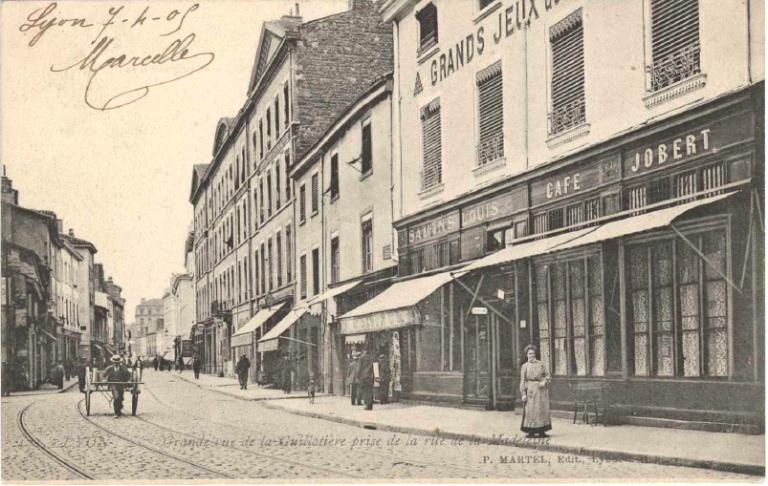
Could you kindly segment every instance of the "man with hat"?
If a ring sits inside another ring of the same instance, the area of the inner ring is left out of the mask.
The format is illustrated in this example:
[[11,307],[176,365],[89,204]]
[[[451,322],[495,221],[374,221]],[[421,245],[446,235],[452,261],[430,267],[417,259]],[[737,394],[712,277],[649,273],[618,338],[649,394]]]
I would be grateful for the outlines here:
[[[107,382],[126,382],[131,380],[131,375],[120,355],[114,355],[110,360],[112,364],[103,371]],[[111,384],[110,388],[112,392],[115,416],[118,417],[122,415],[123,400],[125,384]]]

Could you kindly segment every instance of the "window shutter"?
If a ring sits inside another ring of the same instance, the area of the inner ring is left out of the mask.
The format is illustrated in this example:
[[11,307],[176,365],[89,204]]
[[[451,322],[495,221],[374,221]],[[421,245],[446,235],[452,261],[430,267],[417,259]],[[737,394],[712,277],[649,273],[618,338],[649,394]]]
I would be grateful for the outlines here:
[[554,134],[578,125],[585,120],[584,65],[583,30],[581,8],[553,26],[550,30],[550,37],[552,56],[552,71],[551,88],[552,110],[550,125],[550,133]]
[[361,172],[364,174],[371,170],[372,164],[372,156],[371,127],[370,123],[363,126],[362,133],[362,143],[361,166]]
[[334,154],[331,159],[331,165],[330,172],[331,170],[330,185],[330,189],[331,197],[336,197],[339,192],[339,175],[338,154]]
[[437,98],[423,108],[421,113],[423,137],[423,161],[422,188],[427,189],[436,186],[442,182],[441,152],[441,127],[440,100]]
[[651,41],[652,65],[650,69],[651,75],[651,90],[654,91],[684,79],[700,71],[699,64],[699,15],[698,0],[651,0]]
[[416,14],[420,29],[420,49],[425,49],[437,43],[438,39],[437,9],[434,4],[430,3]]
[[496,62],[491,66],[479,72],[477,76],[479,107],[479,127],[478,166],[503,156],[503,96],[501,62]]
[[313,214],[318,211],[318,183],[319,179],[318,174],[313,174],[311,180],[311,195],[312,199],[311,204],[311,209]]

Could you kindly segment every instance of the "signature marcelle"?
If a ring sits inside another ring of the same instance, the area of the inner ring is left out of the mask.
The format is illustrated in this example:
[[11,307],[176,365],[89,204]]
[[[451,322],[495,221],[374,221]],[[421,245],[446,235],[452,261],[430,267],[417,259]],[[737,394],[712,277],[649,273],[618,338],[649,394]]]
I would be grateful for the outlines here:
[[[196,38],[196,33],[190,33],[182,37],[178,34],[188,14],[198,9],[199,4],[193,4],[183,12],[175,9],[163,16],[149,15],[149,7],[145,7],[141,13],[132,17],[123,14],[124,6],[108,8],[109,19],[101,23],[95,23],[86,18],[58,18],[53,15],[58,5],[53,1],[47,7],[35,10],[28,15],[26,21],[18,28],[22,32],[35,32],[28,45],[33,48],[46,32],[54,28],[74,28],[81,29],[100,28],[87,55],[70,64],[62,65],[51,65],[50,70],[57,73],[73,70],[88,72],[88,79],[84,92],[84,102],[91,108],[104,111],[119,108],[138,101],[147,96],[151,88],[171,83],[194,74],[211,64],[216,56],[211,52],[194,52],[192,46]],[[135,29],[158,22],[165,25],[172,24],[173,29],[159,34],[161,38],[173,39],[151,52],[134,53],[122,52],[115,46],[117,37],[105,33],[110,26],[123,24],[130,29]],[[177,38],[171,38],[175,33]]]

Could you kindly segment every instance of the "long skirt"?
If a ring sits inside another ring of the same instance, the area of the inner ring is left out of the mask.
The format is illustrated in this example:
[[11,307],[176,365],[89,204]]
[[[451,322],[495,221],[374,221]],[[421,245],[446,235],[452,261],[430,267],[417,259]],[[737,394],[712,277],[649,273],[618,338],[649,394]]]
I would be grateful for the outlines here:
[[521,431],[534,434],[541,433],[551,430],[551,423],[548,387],[541,387],[538,382],[529,382],[527,385],[527,400],[524,405],[523,412],[523,417],[521,425]]

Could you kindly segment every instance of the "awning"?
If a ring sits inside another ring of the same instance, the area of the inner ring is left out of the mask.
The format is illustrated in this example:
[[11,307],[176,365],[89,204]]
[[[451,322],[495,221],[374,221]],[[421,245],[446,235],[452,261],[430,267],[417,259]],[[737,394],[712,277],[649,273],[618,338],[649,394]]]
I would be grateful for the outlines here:
[[346,345],[347,344],[358,344],[365,343],[367,338],[368,337],[364,334],[358,334],[354,335],[348,335],[344,336]]
[[258,341],[258,352],[266,352],[278,350],[278,344],[280,336],[286,331],[308,311],[305,307],[292,310],[265,335]]
[[506,247],[503,249],[479,259],[473,262],[455,273],[456,276],[463,275],[473,270],[489,267],[514,261],[537,255],[544,254],[559,248],[560,246],[587,234],[594,231],[595,227],[591,227],[536,240],[526,242]]
[[375,297],[343,315],[339,317],[341,324],[340,331],[342,335],[357,334],[399,328],[411,325],[417,325],[422,322],[415,306],[439,288],[452,280],[450,272],[444,272],[424,277],[398,282],[394,284]]
[[600,242],[623,236],[649,231],[669,226],[677,219],[694,209],[720,201],[736,193],[734,192],[720,195],[658,210],[610,222],[594,228],[586,234],[562,244],[553,250],[566,249]]
[[278,312],[286,303],[282,303],[270,307],[259,310],[250,320],[233,334],[232,339],[232,346],[240,346],[250,344],[252,343],[252,337],[251,333],[261,327],[264,323]]
[[342,284],[336,287],[330,288],[323,293],[308,300],[307,303],[309,305],[317,304],[327,299],[332,298],[348,291],[360,284],[363,281],[361,280],[354,281]]
[[51,341],[53,342],[57,341],[57,338],[52,334],[45,330],[41,329],[40,328],[40,332]]

